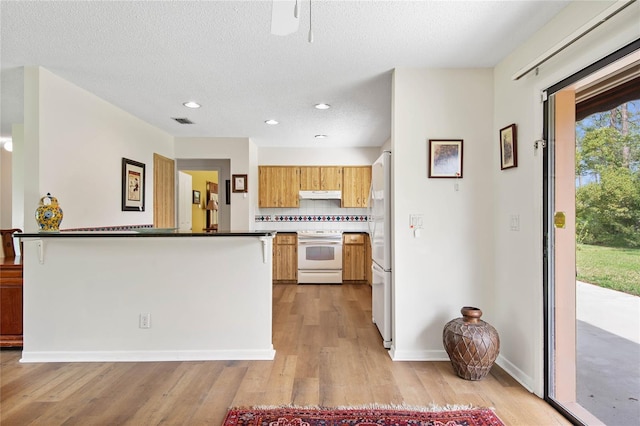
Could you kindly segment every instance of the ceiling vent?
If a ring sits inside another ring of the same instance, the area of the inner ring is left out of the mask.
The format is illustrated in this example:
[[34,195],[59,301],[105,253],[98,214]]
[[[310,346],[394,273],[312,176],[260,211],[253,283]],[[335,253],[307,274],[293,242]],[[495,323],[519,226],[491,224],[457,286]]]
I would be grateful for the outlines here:
[[173,118],[172,116],[172,119],[181,124],[194,124],[192,121],[187,118]]

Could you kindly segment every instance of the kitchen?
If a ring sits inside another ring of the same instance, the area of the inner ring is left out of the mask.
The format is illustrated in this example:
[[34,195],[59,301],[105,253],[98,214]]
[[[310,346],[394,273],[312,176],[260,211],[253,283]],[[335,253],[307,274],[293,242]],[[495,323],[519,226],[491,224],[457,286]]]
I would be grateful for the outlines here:
[[[280,282],[341,284],[342,280],[368,282],[367,267],[371,263],[366,261],[367,203],[371,178],[371,169],[369,165],[357,166],[259,166],[259,211],[256,217],[256,229],[275,229],[279,232],[274,245],[274,282]],[[343,252],[343,239],[346,247],[352,240],[359,243],[360,253],[352,252],[351,247]],[[352,258],[359,259],[358,265],[352,265]],[[352,270],[350,266],[358,268],[357,272]],[[343,272],[343,263],[347,268]]]
[[[261,209],[256,218],[258,228],[266,226],[278,230],[273,247],[273,283],[318,284],[322,285],[347,283],[372,285],[372,301],[373,321],[379,329],[385,348],[391,348],[391,293],[390,216],[390,151],[383,151],[382,155],[370,166],[259,166],[259,205]],[[370,234],[377,244],[371,245]],[[372,246],[375,253],[372,261]]]

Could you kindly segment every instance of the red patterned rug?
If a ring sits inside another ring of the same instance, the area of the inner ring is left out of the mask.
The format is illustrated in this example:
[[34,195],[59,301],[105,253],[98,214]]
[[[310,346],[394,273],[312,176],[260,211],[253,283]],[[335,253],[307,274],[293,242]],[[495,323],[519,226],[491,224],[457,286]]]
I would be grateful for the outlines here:
[[492,410],[487,408],[426,411],[430,408],[411,410],[407,409],[383,408],[306,408],[282,407],[280,408],[231,408],[227,414],[223,426],[332,426],[336,425],[347,426],[449,426],[505,426]]

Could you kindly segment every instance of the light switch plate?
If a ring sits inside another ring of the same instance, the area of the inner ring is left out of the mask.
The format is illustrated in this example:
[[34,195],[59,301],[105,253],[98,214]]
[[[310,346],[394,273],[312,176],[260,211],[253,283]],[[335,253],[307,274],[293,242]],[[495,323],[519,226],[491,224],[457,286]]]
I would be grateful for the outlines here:
[[423,224],[424,216],[423,214],[410,214],[410,229],[421,229],[423,228]]
[[513,231],[519,231],[520,229],[520,219],[519,214],[511,214],[510,219],[510,230]]

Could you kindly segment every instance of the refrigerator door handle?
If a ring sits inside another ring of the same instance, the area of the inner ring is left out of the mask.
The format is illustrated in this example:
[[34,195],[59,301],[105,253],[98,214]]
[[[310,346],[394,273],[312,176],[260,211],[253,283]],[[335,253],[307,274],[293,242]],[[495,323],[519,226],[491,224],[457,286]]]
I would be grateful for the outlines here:
[[[383,275],[385,272],[381,267],[374,262],[373,264],[372,262],[372,272],[374,275],[383,276]],[[373,284],[377,284],[379,283],[375,283]]]
[[376,220],[374,220],[373,210],[374,200],[374,188],[372,183],[370,187],[368,205],[368,219],[369,239],[369,243],[372,250],[373,250],[375,234],[376,234]]

